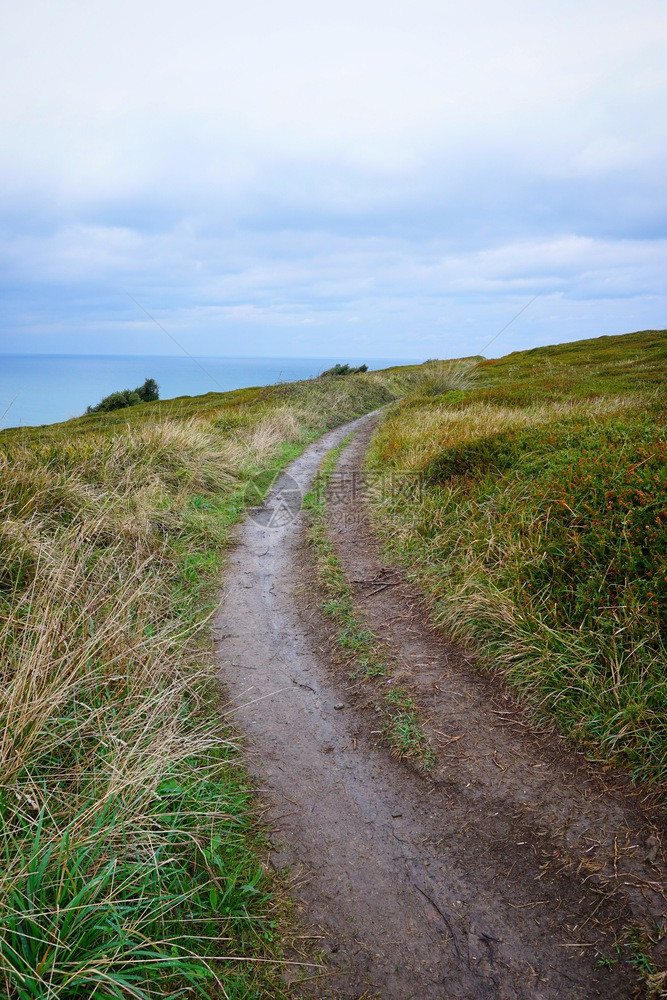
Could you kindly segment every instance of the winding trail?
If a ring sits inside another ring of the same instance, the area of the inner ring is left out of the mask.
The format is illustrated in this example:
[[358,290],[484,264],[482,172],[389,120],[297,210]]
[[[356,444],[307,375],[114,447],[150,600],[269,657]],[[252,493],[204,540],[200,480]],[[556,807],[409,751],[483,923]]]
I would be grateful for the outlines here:
[[[267,512],[245,521],[231,550],[216,628],[221,670],[238,729],[247,737],[250,770],[256,775],[273,839],[272,865],[296,874],[294,889],[306,926],[320,936],[329,969],[302,987],[306,996],[398,1000],[439,998],[561,1000],[635,997],[633,970],[625,963],[598,968],[598,950],[608,953],[625,924],[654,916],[660,900],[649,886],[659,877],[651,829],[634,809],[596,785],[576,760],[561,753],[553,738],[528,735],[515,720],[513,704],[475,673],[462,653],[434,633],[414,612],[416,597],[407,586],[388,587],[367,603],[372,625],[390,645],[407,683],[427,712],[439,764],[428,778],[392,758],[378,741],[372,691],[349,685],[345,670],[335,661],[314,604],[311,558],[304,537],[303,514],[280,516],[282,498],[293,508],[294,497],[309,488],[324,454],[354,429],[360,434],[342,455],[342,470],[356,471],[377,415],[370,415],[327,434],[303,453],[275,485]],[[362,511],[355,521],[339,516],[331,534],[363,601],[365,583],[386,572]],[[360,500],[351,493],[340,502],[358,511]]]

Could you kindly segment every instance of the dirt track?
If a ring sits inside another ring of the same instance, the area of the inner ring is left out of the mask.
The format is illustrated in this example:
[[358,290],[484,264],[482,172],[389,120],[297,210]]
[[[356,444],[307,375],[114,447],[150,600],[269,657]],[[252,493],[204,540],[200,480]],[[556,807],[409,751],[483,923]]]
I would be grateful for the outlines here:
[[[663,901],[656,891],[662,873],[655,834],[632,795],[611,792],[554,738],[531,734],[509,696],[476,673],[463,654],[429,629],[413,592],[393,570],[392,585],[370,597],[367,582],[387,578],[359,499],[337,489],[332,535],[374,628],[386,641],[423,710],[438,760],[431,776],[423,777],[388,754],[378,741],[373,689],[349,686],[345,669],[334,661],[319,615],[301,514],[263,526],[261,515],[242,524],[225,576],[225,592],[217,622],[221,669],[240,731],[248,736],[250,760],[273,831],[273,865],[296,873],[295,893],[305,922],[328,959],[329,971],[303,988],[308,996],[349,998],[377,995],[385,1000],[416,998],[628,998],[636,995],[634,970],[622,961],[610,969],[597,967],[598,950],[608,954],[625,925],[659,916]],[[324,454],[354,428],[347,424],[310,447],[288,470],[293,482],[279,481],[274,492],[289,497],[307,489]],[[353,424],[361,432],[341,458],[346,472],[356,470],[375,417],[368,417]]]

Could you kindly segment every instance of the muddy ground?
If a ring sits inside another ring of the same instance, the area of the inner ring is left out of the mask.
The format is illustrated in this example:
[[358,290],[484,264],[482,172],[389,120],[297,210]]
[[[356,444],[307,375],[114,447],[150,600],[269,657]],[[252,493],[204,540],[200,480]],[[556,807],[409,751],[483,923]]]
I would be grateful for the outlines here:
[[[272,829],[272,866],[291,875],[303,925],[327,968],[305,972],[306,982],[295,991],[306,996],[395,1000],[414,998],[629,998],[638,995],[636,968],[626,961],[600,966],[600,955],[615,956],[614,946],[630,925],[655,923],[665,911],[661,826],[639,796],[586,765],[553,734],[535,733],[500,682],[489,679],[465,653],[431,628],[419,597],[397,568],[385,565],[367,519],[360,483],[360,463],[376,417],[369,416],[330,433],[308,449],[277,484],[271,500],[242,525],[226,571],[224,595],[216,625],[222,675],[240,732],[245,735],[264,813]],[[417,699],[437,760],[427,776],[391,756],[378,733],[378,688],[369,683],[351,683],[318,609],[320,601],[298,499],[309,487],[321,460],[352,428],[359,433],[343,454],[329,495],[330,531],[372,629],[382,637],[400,680]]]

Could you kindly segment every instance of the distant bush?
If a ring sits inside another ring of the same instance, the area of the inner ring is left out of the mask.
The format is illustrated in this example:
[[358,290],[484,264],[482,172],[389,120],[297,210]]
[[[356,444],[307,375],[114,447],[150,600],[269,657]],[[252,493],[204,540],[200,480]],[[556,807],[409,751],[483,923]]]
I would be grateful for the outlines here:
[[147,378],[142,385],[133,390],[127,389],[115,392],[105,397],[96,405],[87,407],[86,413],[107,412],[135,405],[142,402],[150,402],[159,399],[159,385],[153,378]]
[[135,391],[143,402],[151,402],[159,399],[159,387],[157,382],[151,378],[147,378],[142,386],[138,387]]
[[342,364],[338,363],[333,367],[322,372],[320,377],[327,376],[344,376],[352,374],[367,372],[369,367],[365,364],[357,367],[353,367],[348,364]]
[[136,390],[131,390],[128,389],[112,393],[100,401],[96,406],[87,408],[87,413],[100,412],[106,412],[122,408],[140,403],[141,399]]

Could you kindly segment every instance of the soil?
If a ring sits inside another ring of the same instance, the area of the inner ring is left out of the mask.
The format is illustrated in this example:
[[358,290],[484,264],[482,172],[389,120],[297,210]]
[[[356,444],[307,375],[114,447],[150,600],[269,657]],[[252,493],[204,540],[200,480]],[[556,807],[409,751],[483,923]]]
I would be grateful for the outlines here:
[[[360,464],[377,416],[370,415],[327,434],[303,453],[277,482],[265,507],[241,525],[226,568],[223,599],[216,623],[221,672],[237,728],[246,738],[248,761],[272,835],[271,865],[293,878],[292,894],[325,968],[309,971],[295,994],[323,998],[480,998],[548,1000],[639,997],[636,969],[626,961],[600,967],[600,955],[615,956],[614,946],[629,926],[655,924],[665,912],[665,870],[660,823],[638,796],[588,765],[553,733],[536,733],[500,681],[485,675],[468,655],[430,625],[426,607],[399,568],[385,564],[369,523],[360,483]],[[428,775],[393,757],[383,745],[375,705],[385,680],[351,684],[323,618],[302,513],[295,513],[294,497],[309,488],[323,455],[353,429],[359,433],[343,453],[329,493],[330,533],[370,624],[397,665],[393,682],[407,686],[418,704],[437,759]]]

